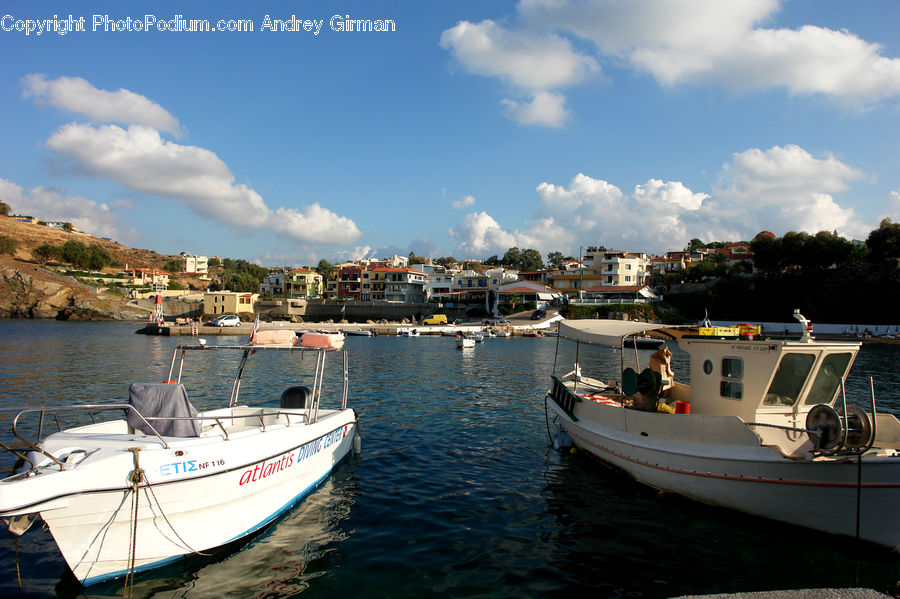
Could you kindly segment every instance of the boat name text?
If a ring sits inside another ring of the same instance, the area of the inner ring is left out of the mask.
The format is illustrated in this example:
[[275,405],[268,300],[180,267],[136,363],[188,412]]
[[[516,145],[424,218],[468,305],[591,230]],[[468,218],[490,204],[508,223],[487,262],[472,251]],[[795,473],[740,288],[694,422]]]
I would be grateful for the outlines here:
[[239,485],[247,484],[261,480],[273,474],[285,470],[318,453],[343,439],[349,428],[348,424],[319,438],[268,462],[264,461],[244,471],[241,475]]
[[751,345],[733,344],[730,349],[737,351],[764,352],[768,352],[770,348],[768,345]]
[[161,476],[168,476],[203,470],[212,467],[225,465],[225,459],[217,459],[209,461],[201,462],[195,460],[189,460],[160,465],[159,470]]

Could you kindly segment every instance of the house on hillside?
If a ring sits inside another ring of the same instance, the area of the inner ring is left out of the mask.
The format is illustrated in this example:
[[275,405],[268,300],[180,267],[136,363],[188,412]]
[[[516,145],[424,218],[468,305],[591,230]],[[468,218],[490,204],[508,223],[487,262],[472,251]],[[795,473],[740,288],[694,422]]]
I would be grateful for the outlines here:
[[253,313],[255,304],[260,294],[243,292],[219,291],[217,292],[205,292],[203,300],[203,314],[211,316],[226,314]]

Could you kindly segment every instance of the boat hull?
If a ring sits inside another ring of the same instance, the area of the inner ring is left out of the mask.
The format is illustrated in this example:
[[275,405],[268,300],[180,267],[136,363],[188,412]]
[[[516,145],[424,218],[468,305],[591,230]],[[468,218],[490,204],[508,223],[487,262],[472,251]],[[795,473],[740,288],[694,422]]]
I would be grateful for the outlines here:
[[[168,445],[145,443],[138,452],[107,451],[105,459],[94,461],[86,458],[72,470],[51,470],[33,477],[3,483],[8,488],[42,478],[43,488],[53,481],[58,493],[34,506],[19,509],[39,512],[75,576],[86,585],[126,575],[130,570],[139,571],[156,567],[190,554],[217,547],[250,534],[267,524],[316,487],[352,449],[357,430],[356,416],[351,409],[322,414],[316,424],[261,427],[214,438],[180,439]],[[135,487],[129,485],[129,477],[140,467],[144,477]],[[6,493],[7,497],[27,497],[27,492]]]
[[[805,460],[788,459],[772,448],[748,443],[736,435],[734,444],[729,444],[727,432],[711,443],[684,441],[704,426],[699,418],[690,416],[648,413],[602,405],[595,406],[599,418],[574,420],[554,403],[549,401],[575,446],[624,471],[641,483],[706,503],[833,534],[856,536],[857,492],[860,506],[859,538],[897,551],[900,546],[900,513],[896,509],[900,496],[900,457],[864,456],[860,467],[854,456]],[[660,422],[668,429],[667,438],[661,434]],[[857,475],[861,475],[861,485],[857,485]]]

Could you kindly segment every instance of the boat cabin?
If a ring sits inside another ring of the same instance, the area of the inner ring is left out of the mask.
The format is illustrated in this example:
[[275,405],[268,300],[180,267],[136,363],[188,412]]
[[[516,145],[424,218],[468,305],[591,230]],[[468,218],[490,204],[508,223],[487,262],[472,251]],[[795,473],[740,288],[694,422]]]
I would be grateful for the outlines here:
[[778,340],[724,340],[699,336],[680,338],[679,347],[690,354],[691,387],[676,382],[668,392],[671,399],[690,402],[692,413],[736,416],[747,422],[759,422],[802,427],[808,412],[817,404],[833,404],[841,389],[841,379],[846,376],[859,350],[860,344],[850,342],[818,343]]

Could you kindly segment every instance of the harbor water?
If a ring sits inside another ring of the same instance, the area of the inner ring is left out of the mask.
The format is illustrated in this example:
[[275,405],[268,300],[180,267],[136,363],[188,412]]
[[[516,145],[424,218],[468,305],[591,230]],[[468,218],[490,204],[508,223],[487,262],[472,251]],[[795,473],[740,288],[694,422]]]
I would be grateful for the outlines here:
[[[699,504],[642,486],[584,454],[553,449],[544,404],[558,339],[554,338],[489,338],[472,349],[458,350],[452,337],[349,337],[351,405],[359,413],[363,452],[342,462],[328,479],[294,508],[250,539],[137,576],[133,597],[176,598],[263,597],[369,598],[434,597],[558,597],[567,592],[594,597],[666,597],[693,594],[856,586],[892,591],[900,578],[900,555],[876,547]],[[7,440],[12,415],[27,406],[126,402],[129,382],[163,380],[174,347],[191,339],[136,335],[137,323],[82,323],[0,320],[0,439]],[[39,523],[19,539],[0,529],[0,597],[122,597],[121,581],[82,589],[73,581],[49,533]],[[874,377],[879,409],[900,414],[900,344],[864,345],[847,385],[850,398],[867,407],[869,375]],[[216,393],[230,391],[233,365],[210,362],[187,391],[198,409],[215,406]],[[591,349],[579,356],[586,374],[609,361],[611,350]],[[571,370],[574,348],[561,347],[557,374]],[[686,382],[685,355],[676,349],[673,364],[677,379]],[[248,379],[265,380],[269,373],[248,368]],[[207,337],[209,344],[232,344],[236,338]],[[13,462],[5,455],[0,463],[4,476]]]

